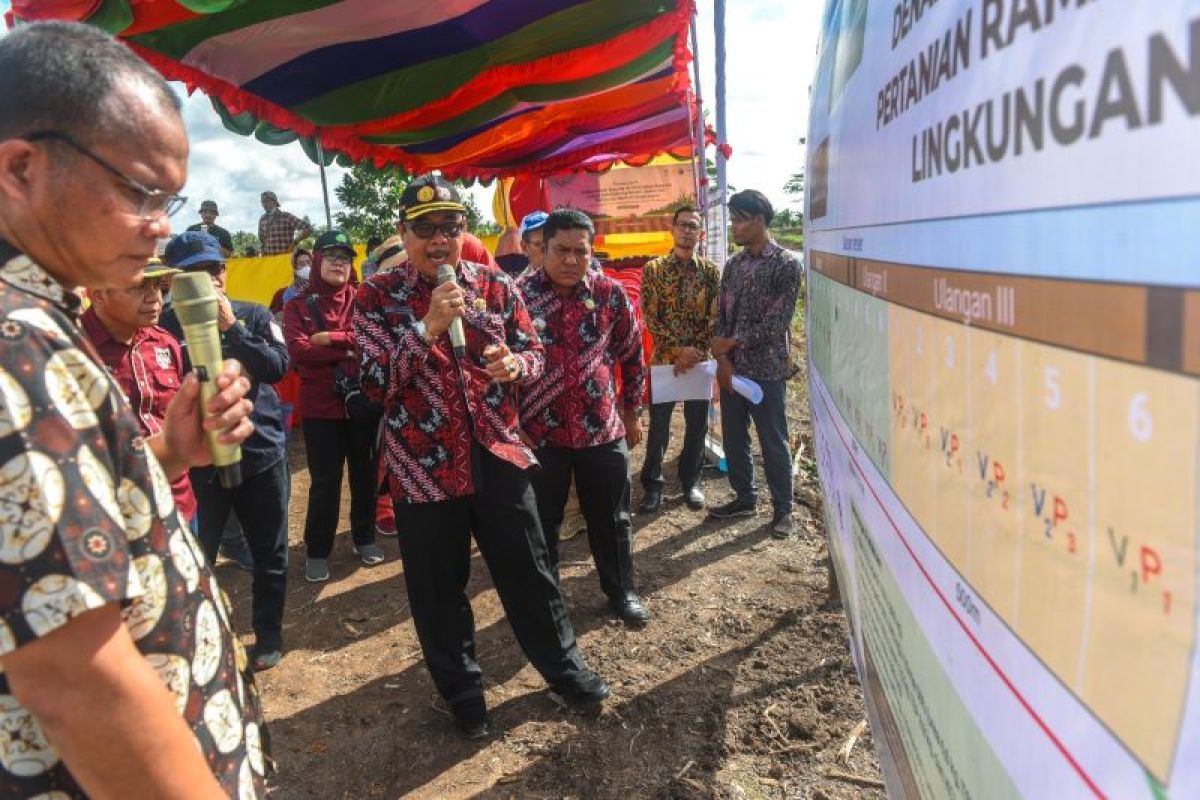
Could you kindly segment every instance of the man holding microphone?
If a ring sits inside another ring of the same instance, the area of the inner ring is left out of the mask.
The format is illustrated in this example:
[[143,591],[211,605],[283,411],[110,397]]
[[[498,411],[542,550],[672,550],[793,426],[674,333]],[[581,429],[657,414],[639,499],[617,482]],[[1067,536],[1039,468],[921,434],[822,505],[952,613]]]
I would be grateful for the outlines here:
[[[409,260],[389,272],[377,274],[360,288],[354,321],[364,390],[385,408],[383,449],[395,511],[410,606],[427,667],[462,732],[473,739],[486,736],[490,730],[480,668],[474,653],[474,622],[465,589],[469,576],[471,535],[475,537],[520,645],[554,692],[566,705],[593,710],[610,694],[605,682],[588,669],[579,651],[565,605],[550,568],[528,473],[536,462],[530,449],[519,439],[515,386],[529,385],[543,370],[544,350],[520,296],[506,274],[460,258],[466,211],[455,189],[438,175],[412,180],[401,197],[400,231]],[[450,279],[439,284],[439,270]]]
[[22,797],[265,798],[262,718],[252,675],[230,625],[228,605],[171,495],[170,480],[211,459],[204,431],[221,431],[224,444],[238,445],[250,434],[248,382],[231,363],[214,379],[217,392],[201,414],[199,381],[190,374],[166,409],[160,434],[147,436],[77,325],[81,303],[74,287],[130,289],[142,283],[145,265],[184,199],[176,194],[186,181],[188,146],[178,99],[155,71],[110,36],[93,27],[63,22],[21,25],[0,41],[0,279],[0,585],[0,694],[6,735],[0,743],[0,795]]

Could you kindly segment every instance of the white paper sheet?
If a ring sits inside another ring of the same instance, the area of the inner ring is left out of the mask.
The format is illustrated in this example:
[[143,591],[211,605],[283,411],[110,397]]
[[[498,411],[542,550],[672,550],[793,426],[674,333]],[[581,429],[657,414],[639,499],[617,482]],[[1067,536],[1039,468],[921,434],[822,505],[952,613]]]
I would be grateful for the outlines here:
[[699,363],[685,373],[676,376],[671,365],[651,366],[651,402],[657,403],[687,400],[706,400],[711,398],[717,368],[715,360],[708,360]]

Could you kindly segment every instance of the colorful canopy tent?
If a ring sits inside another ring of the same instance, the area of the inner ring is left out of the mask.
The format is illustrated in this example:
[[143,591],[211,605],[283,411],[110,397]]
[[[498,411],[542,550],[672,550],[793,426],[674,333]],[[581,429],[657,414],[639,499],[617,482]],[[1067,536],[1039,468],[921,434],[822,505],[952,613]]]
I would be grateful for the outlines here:
[[8,23],[51,18],[87,21],[117,34],[164,75],[208,94],[228,128],[273,144],[299,139],[313,160],[395,165],[413,173],[438,169],[449,178],[479,179],[605,169],[618,160],[639,163],[663,152],[691,157],[694,132],[689,93],[687,38],[694,0],[443,0],[429,3],[340,0],[14,0]]

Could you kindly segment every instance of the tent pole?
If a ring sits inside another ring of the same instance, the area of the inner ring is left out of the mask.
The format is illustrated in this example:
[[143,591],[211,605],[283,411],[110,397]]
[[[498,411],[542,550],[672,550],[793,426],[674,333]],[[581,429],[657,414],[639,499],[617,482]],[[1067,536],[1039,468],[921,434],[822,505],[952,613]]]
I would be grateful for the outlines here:
[[695,162],[694,175],[696,205],[703,220],[707,217],[707,192],[702,180],[706,173],[706,149],[705,145],[700,63],[696,13],[694,12],[690,25],[691,42],[693,59],[694,110],[696,117],[693,133],[693,154]]
[[[715,57],[715,78],[716,82],[715,97],[717,124],[717,139],[719,144],[727,143],[726,110],[726,85],[725,64],[726,60],[725,41],[725,0],[715,0],[714,7]],[[721,214],[723,229],[728,236],[728,215],[727,202],[728,198],[727,167],[725,156],[718,150],[714,155],[720,194]]]
[[327,228],[332,229],[332,225],[329,199],[325,169],[323,149],[318,137],[316,143],[322,190]]

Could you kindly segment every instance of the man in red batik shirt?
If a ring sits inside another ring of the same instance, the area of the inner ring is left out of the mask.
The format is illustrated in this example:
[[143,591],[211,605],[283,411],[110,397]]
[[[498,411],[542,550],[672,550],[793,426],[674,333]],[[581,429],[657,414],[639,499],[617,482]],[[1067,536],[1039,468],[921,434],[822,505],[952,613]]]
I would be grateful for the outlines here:
[[[399,229],[409,259],[390,271],[377,273],[358,290],[353,326],[360,358],[363,391],[385,407],[383,454],[388,472],[411,611],[427,667],[462,732],[473,739],[488,735],[490,728],[474,644],[474,623],[465,590],[470,571],[470,539],[473,533],[522,650],[562,701],[582,710],[595,710],[610,693],[605,681],[588,669],[577,646],[564,601],[550,568],[528,473],[537,461],[519,437],[515,386],[526,386],[543,371],[544,351],[519,293],[505,273],[461,258],[466,212],[455,188],[438,176],[423,176],[410,182],[401,197],[402,220]],[[459,354],[451,343],[450,328],[460,319],[466,343]],[[451,265],[456,279],[438,285],[440,265]]]
[[[562,209],[550,213],[542,229],[546,258],[542,269],[527,273],[517,282],[546,349],[546,366],[540,377],[525,384],[521,396],[521,425],[543,467],[532,478],[553,571],[558,572],[558,535],[573,474],[600,583],[614,612],[630,625],[644,625],[650,616],[634,590],[630,509],[629,449],[641,440],[639,414],[647,378],[640,324],[620,282],[590,268],[594,229],[591,220],[578,210]],[[623,386],[618,397],[614,377],[619,364]]]
[[[169,288],[171,275],[181,271],[164,266],[159,259],[153,257],[147,265],[141,285],[132,288],[89,290],[91,305],[81,318],[81,325],[105,366],[126,397],[144,434],[153,435],[162,431],[167,406],[179,389],[183,378],[183,363],[179,344],[169,332],[158,326],[163,308],[163,295]],[[197,503],[186,471],[170,483],[175,504],[194,531]]]

